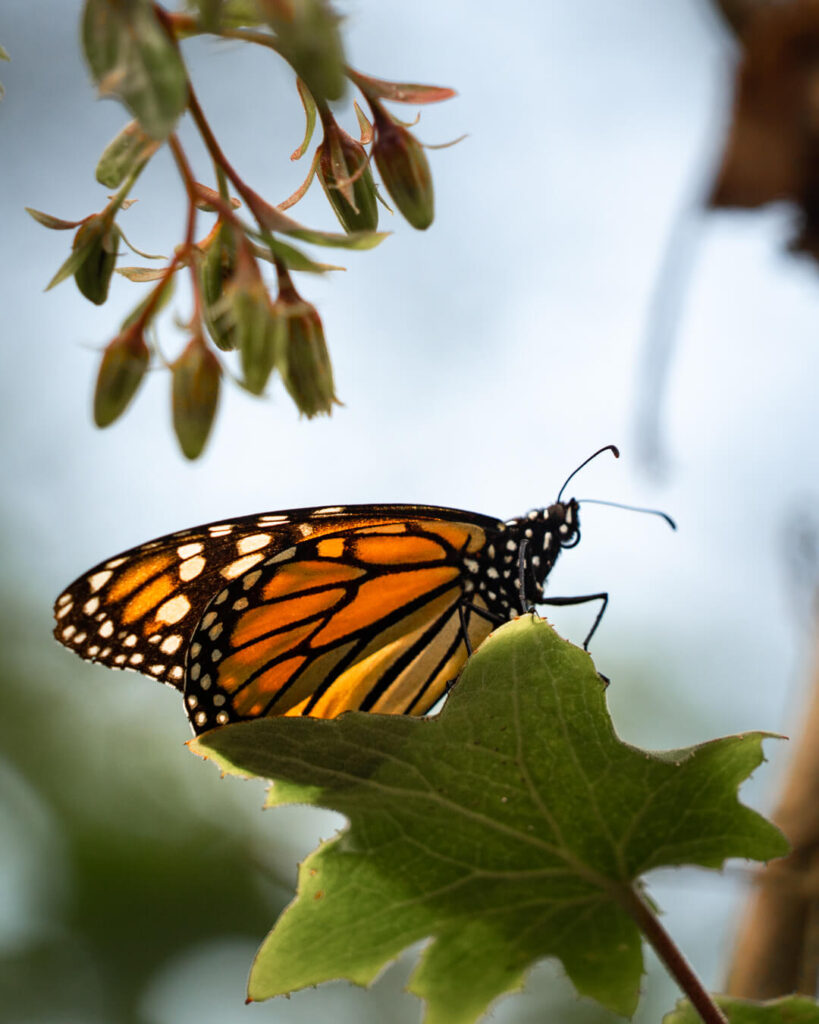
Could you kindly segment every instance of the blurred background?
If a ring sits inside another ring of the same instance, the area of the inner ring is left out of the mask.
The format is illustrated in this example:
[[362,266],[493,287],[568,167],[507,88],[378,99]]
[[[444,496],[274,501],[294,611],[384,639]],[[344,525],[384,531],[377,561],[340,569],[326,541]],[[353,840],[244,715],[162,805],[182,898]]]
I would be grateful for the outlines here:
[[[259,402],[229,386],[205,457],[189,465],[171,437],[168,375],[155,371],[122,421],[104,433],[91,425],[90,398],[100,347],[143,293],[119,278],[105,307],[92,307],[68,281],[46,295],[42,289],[68,253],[70,234],[45,231],[22,211],[26,204],[72,220],[102,207],[106,193],[93,179],[97,155],[127,119],[119,105],[95,102],[77,42],[80,3],[4,0],[0,36],[13,61],[0,67],[7,94],[0,107],[5,262],[0,287],[6,339],[0,351],[2,514],[0,784],[0,1019],[28,1024],[230,1024],[234,1021],[418,1021],[421,1006],[402,991],[419,951],[410,950],[366,993],[343,982],[245,1008],[244,987],[253,952],[294,890],[297,861],[344,823],[333,815],[295,807],[262,814],[263,787],[224,779],[184,748],[189,730],[177,693],[134,673],[116,673],[77,660],[51,638],[51,602],[67,583],[99,560],[154,536],[211,519],[301,506],[375,501],[439,503],[506,517],[552,502],[567,473],[601,444],[619,443],[622,459],[599,458],[571,487],[575,495],[662,507],[679,521],[676,535],[656,519],[591,505],[582,510],[583,540],[549,578],[554,595],[610,590],[611,604],[592,647],[621,737],[650,748],[676,747],[747,729],[794,731],[805,694],[810,645],[808,599],[790,568],[815,506],[819,463],[814,385],[819,369],[819,276],[814,265],[783,251],[794,213],[784,205],[753,213],[694,214],[697,258],[679,315],[668,323],[677,338],[663,415],[668,457],[662,477],[643,470],[635,434],[650,299],[670,231],[706,188],[729,116],[735,45],[705,0],[548,0],[494,4],[344,0],[350,63],[373,76],[454,86],[459,97],[424,110],[416,134],[430,144],[470,133],[459,146],[431,153],[438,216],[426,234],[384,215],[393,235],[375,253],[318,255],[349,268],[320,280],[300,278],[299,287],[322,313],[343,406],[329,420],[301,421],[280,385]],[[303,116],[287,67],[270,53],[204,39],[184,46],[200,99],[229,157],[248,183],[274,202],[289,196],[307,170],[287,158],[303,135]],[[663,870],[647,879],[667,926],[711,988],[720,988],[745,887],[745,866],[725,871]],[[122,225],[135,246],[166,254],[183,235],[183,189],[163,152],[143,175]],[[606,1021],[609,1016],[576,996],[558,968],[544,963],[492,1011],[495,1022]],[[770,810],[788,754],[786,743],[768,742],[768,763],[743,790],[743,800]],[[648,954],[649,975],[638,1020],[654,1022],[678,995]],[[333,215],[316,185],[294,214],[304,223],[337,230]],[[578,643],[589,626],[589,609],[556,609],[549,617]],[[189,130],[181,133],[204,181],[211,171]],[[161,339],[173,358],[183,338],[169,326]],[[187,295],[179,292],[172,313],[188,316]]]

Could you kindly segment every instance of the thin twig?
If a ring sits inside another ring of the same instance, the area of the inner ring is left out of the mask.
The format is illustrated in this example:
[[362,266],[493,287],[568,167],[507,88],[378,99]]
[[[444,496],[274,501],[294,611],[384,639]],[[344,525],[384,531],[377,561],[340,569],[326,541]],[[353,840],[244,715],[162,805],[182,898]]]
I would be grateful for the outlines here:
[[644,898],[632,886],[623,886],[616,894],[618,901],[635,921],[645,937],[706,1024],[728,1024],[727,1018],[707,991],[680,950],[666,931]]

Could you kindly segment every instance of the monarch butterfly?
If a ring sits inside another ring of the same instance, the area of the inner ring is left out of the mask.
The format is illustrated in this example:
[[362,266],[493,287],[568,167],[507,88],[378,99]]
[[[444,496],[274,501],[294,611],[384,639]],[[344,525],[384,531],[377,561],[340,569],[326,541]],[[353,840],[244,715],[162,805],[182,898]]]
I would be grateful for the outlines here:
[[575,546],[580,538],[577,500],[560,501],[564,485],[555,504],[507,521],[453,509],[422,505],[361,505],[317,507],[256,515],[199,526],[150,541],[101,563],[75,581],[55,602],[56,638],[84,658],[117,668],[132,668],[183,690],[186,712],[196,733],[234,721],[272,715],[303,715],[330,718],[350,709],[421,716],[439,700],[458,675],[467,658],[496,625],[539,603],[570,604],[599,599],[601,606],[586,643],[604,614],[607,593],[544,600],[543,585],[562,549]]

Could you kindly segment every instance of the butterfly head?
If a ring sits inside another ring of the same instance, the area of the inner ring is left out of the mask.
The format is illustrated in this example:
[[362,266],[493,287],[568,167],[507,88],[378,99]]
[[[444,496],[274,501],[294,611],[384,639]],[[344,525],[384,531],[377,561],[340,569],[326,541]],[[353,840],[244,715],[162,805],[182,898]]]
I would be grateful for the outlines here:
[[542,600],[545,580],[563,548],[575,546],[580,541],[578,503],[575,499],[557,502],[547,507],[530,511],[527,515],[506,522],[505,527],[508,532],[503,552],[505,577],[508,570],[512,583],[519,593],[521,576],[524,588],[524,607]]

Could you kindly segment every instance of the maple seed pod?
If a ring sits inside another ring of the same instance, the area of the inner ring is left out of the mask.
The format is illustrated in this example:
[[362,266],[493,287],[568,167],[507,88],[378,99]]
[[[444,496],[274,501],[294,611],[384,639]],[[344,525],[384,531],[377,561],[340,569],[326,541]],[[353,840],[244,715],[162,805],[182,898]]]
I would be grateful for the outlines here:
[[224,351],[230,351],[238,347],[232,318],[226,308],[224,297],[225,286],[234,273],[236,266],[236,244],[234,232],[219,220],[203,246],[204,256],[200,265],[200,277],[205,310],[205,317],[209,333],[217,347]]
[[74,274],[75,281],[80,292],[93,303],[100,305],[106,301],[111,278],[115,268],[119,238],[119,231],[109,218],[95,215],[81,224],[74,238],[72,249],[75,253],[85,249],[86,255]]
[[221,369],[218,359],[206,344],[201,334],[196,334],[171,367],[172,375],[172,408],[174,429],[184,455],[191,460],[197,458],[204,448],[212,426],[218,403]]
[[319,149],[317,173],[326,195],[346,232],[375,231],[378,225],[378,209],[375,187],[367,153],[363,146],[342,129],[331,116],[324,123],[324,138]]
[[375,137],[373,155],[385,188],[406,220],[416,229],[423,230],[430,226],[434,217],[434,197],[431,173],[428,161],[421,145],[407,129],[394,121],[380,105],[373,104],[375,127]]
[[110,342],[106,348],[101,362],[95,389],[93,411],[95,424],[101,428],[109,426],[126,410],[143,379],[150,360],[150,353],[140,329],[131,328],[124,331]]
[[299,410],[309,418],[319,414],[330,414],[334,403],[338,402],[334,389],[333,374],[320,317],[315,308],[298,294],[286,271],[279,267],[280,294],[273,306],[274,315],[280,319],[279,349],[277,362],[286,387]]

